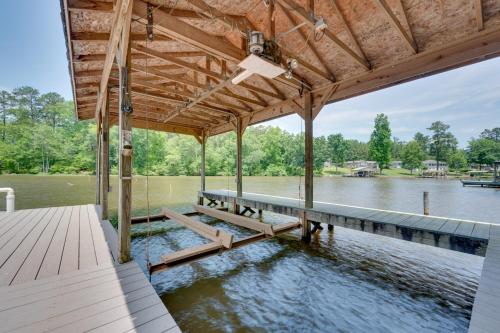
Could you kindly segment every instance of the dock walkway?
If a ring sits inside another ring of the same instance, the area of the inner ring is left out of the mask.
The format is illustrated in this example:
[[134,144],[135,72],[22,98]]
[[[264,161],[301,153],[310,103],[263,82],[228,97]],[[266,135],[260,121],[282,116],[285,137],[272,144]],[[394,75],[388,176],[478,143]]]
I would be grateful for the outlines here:
[[117,233],[108,221],[99,221],[96,205],[81,205],[83,206],[62,207],[22,210],[12,213],[0,212],[0,324],[0,332],[44,332],[48,331],[71,332],[98,331],[109,332],[181,332],[174,320],[137,264],[133,261],[125,264],[118,264],[116,259]]
[[483,265],[479,286],[475,297],[469,331],[471,333],[491,333],[500,331],[500,318],[499,314],[500,304],[500,225],[495,225],[491,227],[490,240]]
[[490,233],[491,223],[455,219],[393,211],[367,208],[314,201],[312,209],[304,209],[304,202],[297,199],[244,192],[241,198],[236,197],[236,192],[225,190],[211,190],[202,192],[203,196],[208,199],[231,203],[235,202],[241,206],[270,211],[281,214],[298,217],[301,211],[306,211],[308,220],[362,231],[420,243],[477,255],[485,255]]

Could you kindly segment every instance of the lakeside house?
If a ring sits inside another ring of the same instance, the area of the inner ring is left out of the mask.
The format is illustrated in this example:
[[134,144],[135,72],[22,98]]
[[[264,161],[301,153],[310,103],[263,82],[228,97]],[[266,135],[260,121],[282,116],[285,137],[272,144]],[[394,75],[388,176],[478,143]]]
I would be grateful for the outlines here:
[[[428,171],[438,171],[437,166],[437,161],[435,160],[424,160],[422,163],[425,170]],[[447,163],[442,161],[439,161],[439,171],[443,172],[447,172],[449,168]]]
[[390,168],[395,169],[401,169],[402,167],[402,161],[398,160],[394,161],[392,161],[390,165]]

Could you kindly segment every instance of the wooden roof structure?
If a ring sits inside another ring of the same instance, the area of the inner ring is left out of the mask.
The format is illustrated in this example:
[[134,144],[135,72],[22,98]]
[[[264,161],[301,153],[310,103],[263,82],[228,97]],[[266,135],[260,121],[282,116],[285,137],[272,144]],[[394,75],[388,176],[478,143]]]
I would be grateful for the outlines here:
[[[110,86],[110,117],[116,121],[118,113],[118,68],[114,59],[118,41],[113,31],[122,22],[127,10],[131,10],[130,39],[131,44],[132,126],[199,136],[203,133],[214,135],[236,129],[236,119],[241,119],[245,126],[303,111],[304,101],[301,96],[304,89],[311,91],[315,117],[323,105],[387,87],[400,83],[494,57],[500,55],[500,0],[186,0],[150,0],[153,28],[153,41],[147,40],[148,4],[143,0],[61,0],[61,5],[77,119],[94,119],[102,107],[103,99],[98,92]],[[238,69],[237,64],[247,56],[245,33],[248,29],[262,31],[267,39],[274,39],[280,47],[284,64],[289,57],[299,61],[292,80],[282,75],[272,80],[254,75],[237,85],[231,83],[231,77]],[[328,26],[323,32],[315,32],[314,25],[321,16]]]

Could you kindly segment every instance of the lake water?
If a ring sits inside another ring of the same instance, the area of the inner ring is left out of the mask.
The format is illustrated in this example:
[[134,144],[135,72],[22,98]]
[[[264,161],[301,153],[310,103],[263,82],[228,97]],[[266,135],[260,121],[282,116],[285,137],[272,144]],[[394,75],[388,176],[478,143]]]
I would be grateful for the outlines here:
[[[152,282],[183,331],[191,332],[466,332],[483,260],[479,257],[341,228],[330,234],[326,229],[314,236],[311,245],[303,245],[297,232],[254,244],[153,276]],[[389,178],[362,179],[331,177],[315,178],[315,200],[418,213],[422,213],[422,191],[430,192],[430,214],[498,223],[500,191],[495,189],[465,188],[456,180]],[[36,207],[90,203],[94,201],[95,178],[91,176],[0,176],[0,186],[12,186],[16,191],[16,205],[18,209]],[[158,261],[160,255],[206,242],[200,236],[171,222],[154,222],[152,228],[161,228],[167,231],[149,238],[138,236],[132,240],[134,258],[142,267],[146,267],[146,247],[152,262]],[[149,177],[149,200],[153,212],[163,206],[190,211],[190,204],[194,202],[199,185],[199,177]],[[244,191],[298,198],[303,189],[298,177],[244,177]],[[136,214],[143,214],[146,206],[146,177],[134,177],[133,206]],[[208,177],[207,189],[235,189],[234,177]],[[234,233],[238,238],[250,234],[246,230],[206,217],[199,217],[205,222]],[[264,212],[264,220],[273,223],[282,223],[294,219]],[[111,206],[115,207],[117,194],[115,190],[111,194]],[[134,232],[139,234],[146,226],[134,226]],[[0,209],[5,209],[3,196],[0,200]],[[116,180],[113,176],[112,187],[117,190]]]

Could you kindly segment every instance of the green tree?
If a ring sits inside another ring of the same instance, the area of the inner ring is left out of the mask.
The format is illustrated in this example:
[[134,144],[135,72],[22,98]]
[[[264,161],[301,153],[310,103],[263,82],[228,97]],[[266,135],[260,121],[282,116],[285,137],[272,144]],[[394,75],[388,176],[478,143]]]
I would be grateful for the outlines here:
[[452,133],[448,131],[450,126],[440,121],[433,122],[428,129],[433,132],[430,142],[430,154],[436,158],[437,164],[437,170],[439,170],[440,162],[446,161],[451,153],[455,151],[457,146],[457,141],[455,137]]
[[422,166],[422,162],[425,158],[425,154],[420,143],[414,140],[407,143],[404,147],[402,151],[402,164],[403,168],[408,169],[413,173],[413,170],[420,168]]
[[500,160],[500,143],[489,139],[482,138],[478,139],[470,139],[467,150],[468,154],[468,158],[471,163],[479,164],[481,170],[481,165],[490,165],[496,160]]
[[348,139],[350,140],[346,140],[346,141],[348,148],[346,154],[346,160],[350,161],[357,160],[367,160],[369,157],[369,147],[367,143],[358,141],[359,140]]
[[429,148],[430,140],[429,136],[425,135],[420,132],[418,132],[414,135],[413,140],[420,144],[421,148],[422,148],[423,152],[427,154],[429,152]]
[[7,123],[8,113],[10,109],[11,106],[12,96],[9,91],[1,90],[0,93],[0,110],[2,113],[1,117],[3,126],[2,129],[2,141],[6,142],[5,141],[6,139]]
[[382,113],[377,115],[375,119],[375,123],[374,130],[371,135],[369,146],[370,157],[377,162],[381,173],[383,169],[388,168],[389,164],[391,160],[391,153],[392,145],[390,124],[386,115]]
[[500,141],[500,129],[498,126],[497,128],[489,129],[485,129],[480,135],[481,138],[488,139],[498,142]]
[[450,169],[453,170],[457,171],[464,170],[467,166],[467,156],[464,150],[460,149],[459,149],[452,153],[451,153],[448,159],[448,164]]
[[348,152],[349,146],[347,142],[339,132],[338,134],[332,134],[327,137],[328,150],[331,161],[335,164],[336,170],[338,172],[338,164],[342,165],[346,161],[346,157]]
[[392,159],[401,160],[402,158],[402,153],[405,146],[405,142],[401,141],[399,138],[395,137],[393,137],[392,150],[391,155]]

